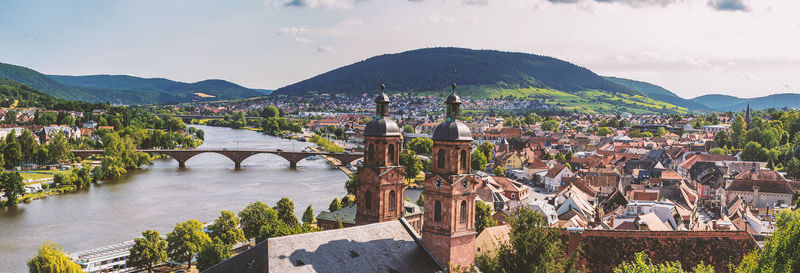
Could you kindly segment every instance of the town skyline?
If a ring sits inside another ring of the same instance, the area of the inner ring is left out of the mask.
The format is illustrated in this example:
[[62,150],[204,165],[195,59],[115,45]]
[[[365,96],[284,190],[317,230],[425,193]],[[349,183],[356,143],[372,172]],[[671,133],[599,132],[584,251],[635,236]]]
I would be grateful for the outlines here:
[[[252,88],[275,89],[373,56],[429,47],[457,47],[531,53],[559,58],[590,69],[601,75],[631,78],[662,86],[685,98],[717,93],[747,98],[778,93],[797,92],[800,82],[791,76],[800,72],[800,54],[790,49],[800,36],[800,21],[790,15],[799,5],[790,1],[757,2],[753,1],[601,1],[363,1],[241,1],[222,4],[199,2],[193,4],[144,2],[135,4],[74,2],[57,4],[6,2],[0,14],[0,37],[9,42],[0,46],[4,53],[0,61],[31,67],[44,73],[69,75],[116,74],[163,78],[191,82],[212,78],[226,79]],[[48,20],[32,20],[38,13]]]

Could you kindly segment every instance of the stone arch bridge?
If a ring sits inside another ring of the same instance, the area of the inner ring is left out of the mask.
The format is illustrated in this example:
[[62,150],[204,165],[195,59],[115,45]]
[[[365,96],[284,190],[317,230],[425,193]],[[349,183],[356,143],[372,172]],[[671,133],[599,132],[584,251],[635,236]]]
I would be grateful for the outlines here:
[[[181,168],[186,167],[186,161],[196,155],[203,153],[215,153],[223,155],[230,159],[234,162],[236,169],[241,168],[241,162],[250,157],[257,154],[275,154],[287,160],[290,164],[290,168],[296,168],[298,162],[308,157],[318,155],[335,159],[341,162],[340,164],[348,163],[363,157],[363,153],[337,153],[315,152],[290,152],[274,150],[239,150],[215,149],[171,150],[149,149],[136,150],[153,155],[160,154],[169,156],[176,160]],[[83,159],[87,158],[93,155],[103,154],[104,150],[73,150],[70,152]]]

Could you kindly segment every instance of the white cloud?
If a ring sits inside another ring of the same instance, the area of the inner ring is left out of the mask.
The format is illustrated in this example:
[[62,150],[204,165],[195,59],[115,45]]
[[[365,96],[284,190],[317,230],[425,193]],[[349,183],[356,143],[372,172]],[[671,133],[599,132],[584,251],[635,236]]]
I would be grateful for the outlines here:
[[302,27],[282,27],[284,28],[279,28],[278,33],[278,35],[292,35],[292,36],[301,34],[305,33],[309,31],[309,29]]
[[299,7],[317,9],[317,8],[328,9],[352,9],[354,6],[354,1],[350,0],[264,0],[265,5],[271,5],[279,7]]
[[305,44],[310,43],[313,41],[307,38],[301,37],[295,37],[295,42],[301,43]]
[[319,46],[317,50],[319,52],[333,52],[334,50],[334,48],[330,46]]

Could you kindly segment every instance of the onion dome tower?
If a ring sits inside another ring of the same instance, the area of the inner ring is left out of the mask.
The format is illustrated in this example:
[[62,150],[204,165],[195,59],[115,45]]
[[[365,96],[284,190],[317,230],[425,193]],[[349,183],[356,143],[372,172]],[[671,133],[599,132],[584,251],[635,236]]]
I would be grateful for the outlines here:
[[364,133],[364,141],[365,149],[364,166],[359,169],[357,175],[359,183],[357,187],[357,202],[356,224],[359,225],[397,220],[402,217],[402,213],[404,208],[405,168],[399,165],[399,154],[402,148],[403,140],[400,130],[396,122],[388,118],[390,99],[384,92],[385,85],[381,84],[381,94],[375,98],[376,112],[374,118],[366,125]]
[[476,180],[470,173],[470,154],[472,139],[470,129],[464,124],[459,122],[461,99],[455,92],[456,84],[452,83],[453,92],[446,100],[447,109],[445,121],[434,128],[432,156],[432,172],[426,174],[426,178],[423,184],[425,198],[422,237],[423,243],[440,265],[468,266],[474,263],[475,251],[475,245],[474,241],[476,234],[474,223],[475,216]]

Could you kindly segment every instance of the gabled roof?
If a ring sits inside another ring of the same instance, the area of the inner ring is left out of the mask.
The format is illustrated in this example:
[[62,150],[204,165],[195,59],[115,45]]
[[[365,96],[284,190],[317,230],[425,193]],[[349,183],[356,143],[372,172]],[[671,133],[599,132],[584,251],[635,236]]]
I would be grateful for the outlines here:
[[546,177],[553,178],[555,178],[560,172],[566,168],[566,166],[561,164],[556,164],[553,168],[549,169],[546,175]]
[[781,174],[776,171],[772,170],[756,169],[751,169],[743,172],[735,176],[734,180],[750,180],[771,181],[788,181]]

